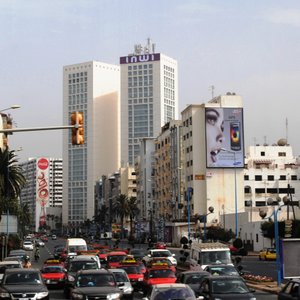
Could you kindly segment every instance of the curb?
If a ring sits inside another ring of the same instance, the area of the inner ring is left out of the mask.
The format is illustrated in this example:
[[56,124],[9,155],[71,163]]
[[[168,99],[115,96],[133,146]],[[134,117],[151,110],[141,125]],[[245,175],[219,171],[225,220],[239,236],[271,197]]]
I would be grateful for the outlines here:
[[246,281],[247,286],[254,289],[259,290],[270,293],[274,294],[278,294],[281,289],[281,288],[276,285],[277,286],[270,286],[264,285],[257,283],[257,284],[252,282]]

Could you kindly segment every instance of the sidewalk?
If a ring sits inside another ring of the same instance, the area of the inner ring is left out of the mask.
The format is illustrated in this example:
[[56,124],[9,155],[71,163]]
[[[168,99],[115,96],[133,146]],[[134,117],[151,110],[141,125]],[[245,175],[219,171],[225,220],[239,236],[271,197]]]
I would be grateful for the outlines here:
[[254,282],[246,280],[246,282],[247,286],[253,289],[275,294],[278,294],[280,290],[281,290],[284,285],[282,283],[281,287],[279,287],[277,286],[277,282],[265,282],[267,283]]

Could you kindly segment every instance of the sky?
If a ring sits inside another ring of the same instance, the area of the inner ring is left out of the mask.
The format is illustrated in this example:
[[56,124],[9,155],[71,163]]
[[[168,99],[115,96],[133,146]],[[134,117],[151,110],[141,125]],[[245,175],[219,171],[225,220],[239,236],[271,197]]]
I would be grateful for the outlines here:
[[[256,144],[274,144],[281,138],[287,138],[293,148],[295,157],[300,155],[299,123],[300,79],[300,0],[253,0],[249,1],[229,0],[150,0],[0,0],[0,111],[16,104],[22,105],[20,109],[5,111],[13,116],[15,128],[26,128],[68,125],[62,123],[62,96],[63,66],[93,60],[114,64],[119,64],[119,57],[132,53],[135,44],[145,45],[149,37],[156,46],[156,52],[165,54],[177,60],[179,69],[179,113],[189,104],[200,104],[209,101],[212,97],[232,92],[242,96],[244,108],[245,147]],[[57,158],[62,158],[62,130],[56,131],[16,132],[8,138],[11,150],[21,150],[17,154],[21,162],[33,157],[47,156]]]

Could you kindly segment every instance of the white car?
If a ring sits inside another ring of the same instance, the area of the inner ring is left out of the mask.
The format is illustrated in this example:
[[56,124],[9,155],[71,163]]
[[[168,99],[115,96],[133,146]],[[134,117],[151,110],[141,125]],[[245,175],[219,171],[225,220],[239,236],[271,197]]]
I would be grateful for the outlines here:
[[23,249],[26,250],[33,250],[34,248],[34,246],[32,242],[30,241],[24,241],[23,244]]
[[175,257],[175,254],[173,254],[167,249],[150,249],[147,254],[148,255],[144,256],[142,260],[147,264],[153,257],[161,257],[168,258],[174,266],[177,266],[177,261]]

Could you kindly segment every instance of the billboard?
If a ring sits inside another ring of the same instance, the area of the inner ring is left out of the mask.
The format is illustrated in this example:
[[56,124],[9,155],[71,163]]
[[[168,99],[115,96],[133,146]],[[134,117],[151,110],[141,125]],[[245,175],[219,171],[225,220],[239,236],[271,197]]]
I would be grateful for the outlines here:
[[295,278],[299,278],[300,276],[300,267],[299,269],[300,261],[300,239],[296,239],[291,238],[293,239],[284,239],[280,240],[280,244],[281,252],[280,250],[281,257],[280,257],[282,269],[282,273],[281,274],[283,279]]
[[133,55],[124,57],[120,57],[120,64],[138,63],[155,61],[159,61],[160,59],[160,53],[153,53],[155,54],[151,54]]
[[49,207],[49,160],[45,158],[41,158],[37,160],[36,171],[36,225],[36,229],[45,225],[46,225],[46,216],[45,207]]
[[243,109],[240,108],[205,107],[205,122],[206,144],[206,164],[207,168],[244,168],[244,141],[243,118]]

